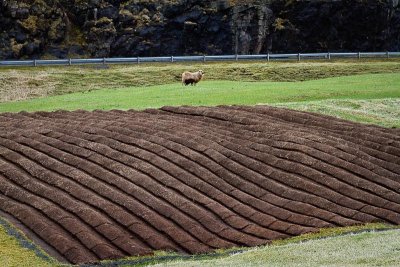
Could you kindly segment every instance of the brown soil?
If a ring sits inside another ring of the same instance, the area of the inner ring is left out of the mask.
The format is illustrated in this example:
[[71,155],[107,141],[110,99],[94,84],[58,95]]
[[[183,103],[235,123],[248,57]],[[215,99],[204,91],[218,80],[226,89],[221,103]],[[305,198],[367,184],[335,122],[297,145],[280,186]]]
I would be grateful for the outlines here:
[[17,113],[0,113],[0,210],[12,216],[71,263],[78,264],[133,255],[151,254],[155,250],[169,250],[184,253],[203,253],[218,248],[262,245],[274,240],[316,231],[320,228],[375,222],[400,223],[400,134],[398,130],[358,124],[326,116],[269,107],[222,106],[218,107],[165,107],[157,110],[133,111],[93,111]]

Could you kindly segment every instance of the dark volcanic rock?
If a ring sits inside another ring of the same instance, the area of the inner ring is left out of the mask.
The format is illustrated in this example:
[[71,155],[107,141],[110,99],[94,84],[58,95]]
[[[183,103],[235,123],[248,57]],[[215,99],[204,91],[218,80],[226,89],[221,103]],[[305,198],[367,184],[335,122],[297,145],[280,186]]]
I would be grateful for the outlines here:
[[114,24],[112,20],[106,17],[103,17],[99,20],[89,21],[85,24],[85,28],[87,28],[88,49],[91,54],[96,57],[107,57],[110,53],[110,49],[111,45],[114,41],[116,34],[116,30]]
[[[286,5],[284,10],[277,14],[278,18],[275,22],[275,33],[272,37],[273,39],[273,50],[280,51],[294,52],[309,51],[383,51],[391,49],[391,44],[388,40],[389,38],[389,31],[394,13],[398,13],[390,5],[383,3],[385,1],[352,1],[334,1],[330,2],[322,1],[315,1],[308,3],[306,9],[303,2],[295,1],[290,5]],[[281,11],[284,7],[275,7]]]
[[52,0],[48,1],[38,0],[6,1],[0,0],[0,59],[35,57],[71,57],[71,47],[81,55],[96,57],[182,55],[189,54],[253,54],[273,52],[360,51],[400,50],[400,9],[398,0],[359,0],[315,1],[255,0],[242,1],[178,0],[173,1],[149,0],[124,1],[110,0]]

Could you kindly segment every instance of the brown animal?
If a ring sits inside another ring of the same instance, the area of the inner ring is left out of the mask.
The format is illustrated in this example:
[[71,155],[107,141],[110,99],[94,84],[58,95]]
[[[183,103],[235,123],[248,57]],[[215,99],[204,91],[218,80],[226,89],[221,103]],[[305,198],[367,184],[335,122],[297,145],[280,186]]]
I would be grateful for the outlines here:
[[188,84],[195,85],[201,80],[204,74],[205,73],[201,70],[198,71],[193,73],[187,71],[182,74],[182,85],[183,85],[187,86]]

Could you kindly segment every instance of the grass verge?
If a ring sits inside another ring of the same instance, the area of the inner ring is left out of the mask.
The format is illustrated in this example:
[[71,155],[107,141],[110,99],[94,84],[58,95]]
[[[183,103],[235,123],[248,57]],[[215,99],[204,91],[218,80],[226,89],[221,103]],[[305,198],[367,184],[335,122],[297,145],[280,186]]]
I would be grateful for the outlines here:
[[39,248],[35,244],[28,240],[26,236],[15,228],[7,221],[0,217],[0,266],[13,267],[27,266],[38,267],[46,267],[65,266],[58,263]]
[[[97,264],[98,267],[139,266],[256,266],[288,266],[345,265],[352,262],[349,266],[357,265],[358,266],[378,264],[383,266],[387,266],[399,259],[398,251],[400,247],[397,241],[400,236],[400,227],[378,223],[373,223],[364,225],[336,228],[321,229],[318,233],[307,234],[283,240],[274,241],[270,245],[253,248],[234,248],[226,250],[218,250],[213,253],[197,255],[180,255],[176,253],[156,252],[154,256],[133,257],[112,261],[103,261]],[[15,229],[5,220],[0,218],[0,266],[14,267],[18,266],[72,267],[72,265],[58,263],[56,260],[50,258],[25,237],[22,233]],[[375,242],[386,243],[378,248]],[[356,262],[352,257],[356,256]],[[84,267],[93,265],[81,265]]]
[[161,263],[154,266],[225,266],[331,266],[397,266],[400,261],[400,247],[398,241],[400,237],[400,230],[393,230],[384,232],[366,232],[353,235],[353,234],[330,238],[315,240],[299,243],[265,247],[253,249],[249,251],[214,260],[192,261],[177,261],[166,263]]
[[[381,231],[387,231],[397,229],[396,236],[400,236],[400,231],[397,227],[376,223],[357,226],[323,229],[317,233],[303,235],[283,240],[274,241],[271,245],[254,248],[236,248],[225,250],[219,250],[214,253],[199,255],[185,256],[172,253],[158,253],[153,257],[135,257],[114,261],[104,261],[98,265],[101,267],[120,266],[186,266],[287,266],[294,262],[299,266],[306,265],[311,260],[317,263],[318,251],[322,256],[326,252],[326,248],[330,248],[332,242],[337,243],[336,239],[342,242],[342,238],[346,239],[347,244],[360,239],[359,235],[363,235],[367,234],[366,243],[372,243],[370,232],[373,238],[386,238],[387,234]],[[364,252],[364,246],[356,248],[361,255],[358,259],[368,261],[366,256],[369,251]],[[335,257],[330,261],[327,253],[324,260],[326,264],[335,264]],[[315,255],[308,255],[309,251],[308,246],[311,246]],[[299,254],[297,259],[291,257],[293,251]],[[290,247],[291,251],[287,253],[283,251],[286,247]],[[395,250],[389,257],[396,257]],[[395,238],[392,238],[389,246],[395,242]],[[383,261],[383,257],[376,260]],[[368,247],[369,250],[374,248]],[[313,266],[319,265],[315,263]]]

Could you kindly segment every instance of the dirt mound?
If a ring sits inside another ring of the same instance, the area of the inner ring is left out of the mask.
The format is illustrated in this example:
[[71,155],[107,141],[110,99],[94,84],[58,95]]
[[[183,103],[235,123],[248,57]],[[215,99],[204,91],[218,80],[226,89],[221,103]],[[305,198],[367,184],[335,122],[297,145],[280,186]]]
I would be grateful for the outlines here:
[[72,263],[84,263],[129,255],[148,254],[155,250],[171,250],[186,253],[198,253],[235,246],[253,246],[265,244],[272,240],[293,236],[327,227],[351,225],[368,222],[400,223],[400,130],[363,125],[319,115],[268,107],[221,106],[217,107],[165,107],[158,110],[134,111],[84,111],[66,112],[6,113],[0,114],[0,209],[16,218]]

